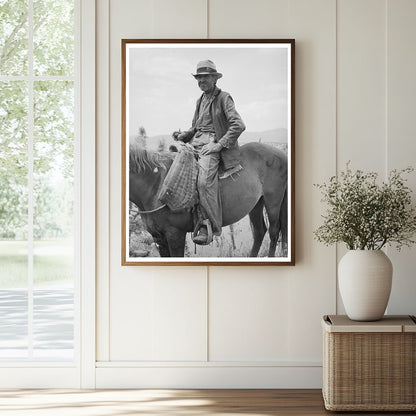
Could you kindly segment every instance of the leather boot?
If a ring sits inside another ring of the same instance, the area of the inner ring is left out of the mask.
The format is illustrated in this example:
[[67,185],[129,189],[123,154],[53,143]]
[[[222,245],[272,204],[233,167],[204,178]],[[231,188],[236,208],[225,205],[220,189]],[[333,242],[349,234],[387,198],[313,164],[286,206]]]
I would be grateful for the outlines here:
[[197,244],[204,245],[206,245],[207,244],[208,236],[207,228],[205,226],[201,226],[201,227],[198,232],[198,234],[193,237],[193,242]]

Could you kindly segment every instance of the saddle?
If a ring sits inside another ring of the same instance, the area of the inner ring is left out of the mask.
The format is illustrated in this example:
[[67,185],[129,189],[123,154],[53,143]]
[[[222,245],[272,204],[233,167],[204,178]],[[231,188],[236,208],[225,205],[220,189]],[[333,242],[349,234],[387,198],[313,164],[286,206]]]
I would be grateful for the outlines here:
[[[190,144],[183,144],[179,149],[166,176],[158,195],[158,199],[169,207],[173,212],[177,212],[187,210],[192,211],[194,226],[193,236],[197,235],[199,229],[203,226],[207,227],[208,238],[205,244],[209,244],[213,238],[212,228],[209,220],[205,219],[201,212],[197,187],[197,180],[199,167],[195,150]],[[220,180],[238,173],[242,169],[241,164],[230,170],[220,173]]]

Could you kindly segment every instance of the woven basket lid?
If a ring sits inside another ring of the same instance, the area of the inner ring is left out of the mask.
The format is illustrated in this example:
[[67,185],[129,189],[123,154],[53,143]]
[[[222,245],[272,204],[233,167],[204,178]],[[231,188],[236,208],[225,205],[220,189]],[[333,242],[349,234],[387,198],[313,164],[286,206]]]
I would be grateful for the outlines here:
[[355,321],[351,320],[345,315],[328,315],[323,317],[322,324],[323,329],[328,332],[405,332],[416,332],[416,318],[409,315],[386,315],[381,320],[369,322]]

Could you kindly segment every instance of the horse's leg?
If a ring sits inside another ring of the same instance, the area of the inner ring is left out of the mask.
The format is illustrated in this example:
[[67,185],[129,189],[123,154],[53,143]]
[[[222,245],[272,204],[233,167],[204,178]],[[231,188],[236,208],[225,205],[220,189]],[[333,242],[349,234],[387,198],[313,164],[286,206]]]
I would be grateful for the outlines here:
[[274,192],[274,194],[265,194],[264,196],[265,206],[269,221],[269,227],[270,243],[268,257],[274,257],[275,255],[276,247],[281,227],[281,224],[279,219],[281,206],[285,192],[281,192],[283,193],[277,197]]
[[170,257],[168,242],[165,237],[159,236],[157,237],[153,237],[155,242],[156,243],[161,257]]
[[282,251],[285,256],[287,256],[288,248],[288,209],[287,192],[287,188],[281,205],[279,219],[281,233],[281,237]]
[[267,229],[266,225],[264,221],[263,212],[264,203],[263,198],[260,198],[256,205],[249,214],[250,219],[252,227],[253,237],[254,239],[252,248],[250,253],[250,257],[257,257],[259,251]]
[[177,229],[169,229],[166,235],[170,256],[171,257],[184,257],[184,256],[186,233],[185,231]]

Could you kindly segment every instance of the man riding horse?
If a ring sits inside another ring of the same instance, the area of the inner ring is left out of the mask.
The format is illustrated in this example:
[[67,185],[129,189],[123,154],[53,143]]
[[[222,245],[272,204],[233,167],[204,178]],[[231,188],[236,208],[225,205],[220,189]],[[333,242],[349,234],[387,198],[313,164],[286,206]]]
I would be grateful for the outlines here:
[[[201,224],[197,234],[192,238],[195,243],[203,245],[209,244],[212,240],[212,234],[220,236],[222,228],[222,213],[219,186],[219,180],[228,177],[241,170],[239,145],[237,140],[246,127],[236,109],[232,98],[229,93],[223,91],[216,86],[218,79],[222,77],[221,73],[217,72],[215,64],[210,60],[205,60],[198,63],[196,73],[192,74],[197,81],[199,87],[203,92],[202,96],[197,100],[196,108],[191,127],[187,132],[174,132],[173,136],[178,140],[191,143],[198,153],[199,172],[197,185],[199,196],[199,219]],[[219,175],[220,166],[223,172]]]

